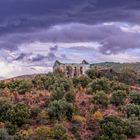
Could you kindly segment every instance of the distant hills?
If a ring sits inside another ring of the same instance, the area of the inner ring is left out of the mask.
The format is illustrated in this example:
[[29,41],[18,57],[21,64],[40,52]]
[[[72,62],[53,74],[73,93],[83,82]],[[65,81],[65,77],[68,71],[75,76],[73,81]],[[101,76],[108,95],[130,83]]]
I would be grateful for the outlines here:
[[111,68],[116,71],[120,71],[122,69],[126,67],[134,69],[138,74],[140,78],[140,62],[132,63],[122,63],[108,62],[102,62],[104,63],[100,63],[92,64],[93,68],[95,65],[96,67]]

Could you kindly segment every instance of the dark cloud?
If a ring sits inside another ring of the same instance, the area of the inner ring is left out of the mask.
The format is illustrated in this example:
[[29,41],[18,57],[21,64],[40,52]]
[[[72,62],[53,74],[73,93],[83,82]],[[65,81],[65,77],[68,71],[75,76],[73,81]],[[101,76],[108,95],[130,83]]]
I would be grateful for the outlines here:
[[[0,3],[0,48],[12,50],[17,49],[21,44],[26,43],[30,43],[34,41],[39,41],[43,42],[50,41],[55,42],[60,41],[64,42],[89,41],[97,41],[103,45],[101,48],[101,52],[106,53],[104,54],[116,53],[127,48],[139,47],[139,43],[138,39],[140,34],[125,33],[116,27],[110,26],[99,26],[101,27],[95,26],[104,22],[124,22],[130,24],[140,24],[140,0],[58,0],[1,0]],[[89,25],[94,25],[92,31],[90,26],[83,29],[83,26],[78,25],[73,30],[72,28],[60,31],[54,31],[49,29],[54,25],[58,25],[67,24],[69,23],[79,23]],[[58,49],[56,45],[52,50]],[[116,40],[121,40],[119,42]]]

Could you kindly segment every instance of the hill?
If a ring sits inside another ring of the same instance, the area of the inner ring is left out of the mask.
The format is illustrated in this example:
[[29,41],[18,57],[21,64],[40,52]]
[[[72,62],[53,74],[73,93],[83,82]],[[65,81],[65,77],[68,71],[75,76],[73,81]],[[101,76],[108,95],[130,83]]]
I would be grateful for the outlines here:
[[105,140],[111,140],[118,139],[123,140],[128,139],[135,140],[136,138],[139,139],[140,131],[140,88],[134,85],[128,85],[117,80],[109,79],[103,76],[96,75],[95,71],[91,71],[87,75],[77,78],[67,78],[61,73],[54,72],[56,73],[43,74],[27,76],[22,76],[0,82],[0,138],[6,139],[13,140],[29,140],[27,139],[36,140]]
[[93,67],[97,66],[95,67],[109,68],[110,68],[114,70],[119,72],[121,70],[123,70],[121,69],[128,67],[126,68],[130,68],[134,70],[138,73],[138,74],[140,78],[140,63],[139,62],[133,63],[122,63],[108,62],[105,62],[101,63],[96,63],[92,64]]

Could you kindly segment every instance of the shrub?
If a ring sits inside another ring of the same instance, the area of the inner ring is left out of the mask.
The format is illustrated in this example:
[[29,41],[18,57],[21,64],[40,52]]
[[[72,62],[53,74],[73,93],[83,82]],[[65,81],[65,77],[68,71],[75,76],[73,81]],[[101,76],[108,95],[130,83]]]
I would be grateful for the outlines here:
[[126,91],[121,90],[117,90],[113,92],[111,99],[111,103],[117,106],[120,105],[124,104],[124,100],[126,99],[126,95],[127,97]]
[[69,92],[65,94],[65,97],[66,101],[71,103],[75,101],[75,94],[73,92]]
[[40,89],[44,89],[49,90],[50,86],[54,84],[56,77],[53,73],[47,73],[49,74],[44,74],[35,76],[33,80],[32,79],[32,83],[34,87],[35,88]]
[[108,79],[104,78],[99,78],[101,79],[96,79],[91,82],[88,86],[88,92],[90,93],[94,93],[95,92],[96,94],[97,91],[101,91],[101,90],[105,92],[106,93],[108,93],[110,90],[110,81]]
[[51,98],[50,96],[51,100],[58,100],[62,99],[65,95],[65,94],[69,92],[73,92],[73,86],[72,81],[66,78],[58,78],[56,79],[54,84],[50,86],[51,94]]
[[0,129],[0,140],[11,140],[11,138],[6,129]]
[[89,78],[94,79],[99,77],[99,74],[96,68],[91,69],[87,70],[87,72],[86,73]]
[[35,139],[36,140],[48,140],[52,139],[53,135],[52,130],[49,128],[45,126],[42,126],[37,128],[36,127],[34,135]]
[[100,122],[101,128],[101,132],[103,136],[108,137],[110,138],[108,139],[115,140],[123,140],[127,138],[125,133],[126,133],[127,126],[126,124],[122,119],[115,116],[109,116],[105,118]]
[[19,126],[24,125],[22,124],[26,123],[29,118],[30,114],[29,115],[29,110],[27,106],[28,105],[26,105],[22,103],[20,103],[16,104],[16,106],[14,108],[15,113],[13,119],[12,121],[11,119],[12,122],[17,124]]
[[66,117],[67,119],[71,119],[73,114],[73,105],[72,104],[67,102],[63,100],[55,101],[57,100],[53,101],[49,104],[48,109],[48,114],[50,119],[54,119],[59,120]]
[[69,137],[66,130],[63,125],[59,124],[56,124],[53,129],[53,139],[56,140],[69,140]]
[[73,79],[73,83],[75,87],[80,87],[85,88],[91,81],[91,79],[86,76],[82,76],[80,77],[76,78],[78,77],[74,78]]
[[139,135],[140,135],[140,121],[131,119],[127,119],[129,120],[126,120],[127,126],[127,131],[126,132],[127,136],[133,138]]
[[104,91],[97,91],[97,92],[94,96],[93,94],[92,102],[98,105],[102,105],[104,108],[104,106],[107,107],[109,103],[109,99],[107,95],[106,95]]
[[2,90],[7,86],[3,83],[5,82],[0,81],[0,90]]
[[86,123],[86,121],[85,117],[83,117],[79,115],[74,115],[72,121],[73,119],[73,122],[82,124]]
[[130,94],[130,102],[135,104],[140,105],[140,93],[138,93],[134,92]]
[[134,116],[139,118],[140,120],[140,105],[130,104],[126,106],[126,113],[128,118]]
[[20,94],[25,94],[25,93],[30,91],[31,89],[31,83],[27,82],[29,81],[23,80],[14,80],[16,81],[12,81],[8,84],[8,88],[9,88],[11,92],[18,92]]
[[97,111],[93,114],[93,119],[97,121],[99,121],[103,119],[103,116],[101,112]]
[[33,118],[38,116],[38,115],[41,111],[41,110],[38,106],[34,106],[33,108],[32,106],[30,113],[31,111],[31,113],[30,117]]
[[5,126],[7,130],[8,134],[12,135],[16,135],[15,134],[17,130],[17,125],[13,124],[10,122],[6,122]]
[[117,81],[112,81],[111,83],[111,87],[112,91],[117,90],[123,90],[127,92],[128,94],[129,90],[129,89],[127,85],[123,83],[121,83]]

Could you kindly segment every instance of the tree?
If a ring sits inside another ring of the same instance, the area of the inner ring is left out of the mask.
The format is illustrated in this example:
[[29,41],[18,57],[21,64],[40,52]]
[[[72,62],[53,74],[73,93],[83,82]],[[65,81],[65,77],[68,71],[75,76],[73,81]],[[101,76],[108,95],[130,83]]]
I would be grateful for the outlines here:
[[126,91],[121,90],[117,90],[113,92],[112,95],[111,99],[111,103],[117,106],[120,105],[124,104],[124,100],[125,100],[127,95],[126,92]]

